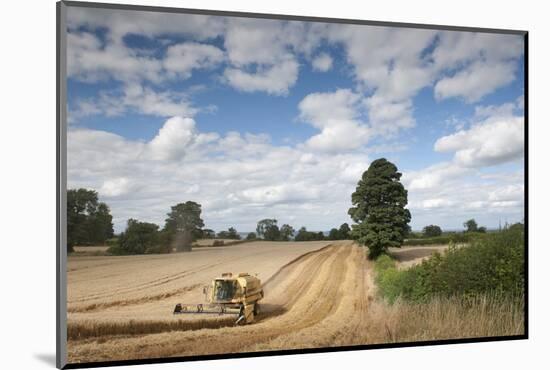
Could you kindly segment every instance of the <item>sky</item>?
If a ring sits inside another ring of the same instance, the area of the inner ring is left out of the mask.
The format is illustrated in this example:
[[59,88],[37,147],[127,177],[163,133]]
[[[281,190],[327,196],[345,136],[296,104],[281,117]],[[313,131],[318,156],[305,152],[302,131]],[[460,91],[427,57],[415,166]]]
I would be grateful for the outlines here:
[[163,225],[170,206],[190,200],[200,203],[206,227],[218,231],[233,227],[242,232],[255,230],[257,221],[267,218],[310,230],[328,230],[350,220],[347,212],[357,183],[372,161],[383,156],[398,166],[408,197],[414,231],[432,223],[448,230],[459,230],[470,217],[488,228],[523,220],[524,194],[524,54],[523,36],[513,35],[306,22],[69,7],[67,15],[68,159],[68,188],[93,188],[110,207],[116,232],[123,231],[129,218]]

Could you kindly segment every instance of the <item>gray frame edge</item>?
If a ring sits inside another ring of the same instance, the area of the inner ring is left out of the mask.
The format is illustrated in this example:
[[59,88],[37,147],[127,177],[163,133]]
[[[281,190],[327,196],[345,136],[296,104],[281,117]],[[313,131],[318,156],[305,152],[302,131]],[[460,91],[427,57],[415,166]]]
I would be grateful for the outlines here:
[[67,112],[66,103],[67,99],[66,76],[66,25],[67,5],[62,2],[56,2],[56,31],[57,35],[56,52],[56,175],[56,197],[57,201],[56,224],[57,231],[56,244],[56,358],[56,367],[60,369],[67,365],[67,283],[66,268],[67,264],[66,231],[66,195],[67,179],[66,172]]

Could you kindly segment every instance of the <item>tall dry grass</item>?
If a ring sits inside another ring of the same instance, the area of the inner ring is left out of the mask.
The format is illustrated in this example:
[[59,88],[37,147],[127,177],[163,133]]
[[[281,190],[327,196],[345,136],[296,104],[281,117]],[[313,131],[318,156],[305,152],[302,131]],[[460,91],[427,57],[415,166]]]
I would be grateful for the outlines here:
[[520,335],[524,334],[524,297],[509,297],[494,295],[478,295],[470,298],[449,297],[435,297],[425,303],[412,303],[399,299],[392,304],[380,299],[372,301],[369,310],[368,343],[387,343],[451,339]]

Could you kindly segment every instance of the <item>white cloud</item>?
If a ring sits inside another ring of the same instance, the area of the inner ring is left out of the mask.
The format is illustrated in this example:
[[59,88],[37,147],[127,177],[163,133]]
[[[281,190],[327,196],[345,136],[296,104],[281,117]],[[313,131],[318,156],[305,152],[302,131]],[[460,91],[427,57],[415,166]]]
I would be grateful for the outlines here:
[[413,108],[412,101],[408,99],[398,102],[390,100],[387,100],[377,95],[371,97],[363,100],[364,105],[367,107],[370,124],[376,134],[384,136],[390,136],[398,133],[400,130],[414,127],[416,122],[413,116]]
[[479,60],[494,62],[516,59],[523,54],[523,36],[511,35],[465,32],[447,31],[443,31],[438,34],[438,42],[436,47],[433,52],[434,63],[437,70],[452,70],[458,67],[466,65],[471,62]]
[[195,128],[195,124],[194,120],[190,118],[172,117],[166,121],[158,133],[149,144],[152,152],[152,158],[159,160],[168,160],[179,159],[185,155],[185,153],[194,142],[197,135]]
[[450,162],[445,162],[436,164],[419,171],[412,171],[404,173],[403,180],[407,188],[412,191],[416,190],[425,191],[430,191],[438,188],[444,184],[451,182],[465,175],[468,171],[468,170]]
[[453,201],[449,200],[450,199],[438,198],[434,198],[430,199],[427,199],[422,202],[422,208],[427,209],[439,208],[448,207],[454,205]]
[[133,188],[128,178],[121,177],[119,178],[115,178],[104,181],[99,191],[103,196],[108,197],[117,197],[122,195],[126,195]]
[[332,93],[315,93],[307,95],[299,104],[300,118],[309,123],[321,131],[320,133],[310,138],[305,145],[312,149],[331,152],[356,149],[366,144],[370,137],[370,132],[368,127],[360,121],[360,116],[358,103],[360,102],[360,96],[347,89],[340,89]]
[[460,97],[464,99],[469,103],[477,102],[484,96],[494,91],[498,88],[506,85],[515,79],[515,71],[517,67],[516,62],[499,63],[475,62],[467,68],[458,72],[451,77],[447,77],[443,78],[437,82],[434,88],[435,95],[438,100],[454,97]]
[[441,75],[433,90],[437,99],[444,99],[454,97],[459,97],[470,103],[478,101],[483,97],[506,85],[515,80],[515,71],[518,65],[517,61],[523,52],[523,40],[521,36],[446,31],[439,34],[437,45],[433,52],[434,69]]
[[180,35],[199,40],[211,39],[223,34],[225,26],[224,18],[215,16],[184,14],[129,10],[69,7],[67,16],[68,28],[75,29],[81,26],[85,26],[94,30],[109,28],[113,38],[120,39],[129,34],[136,34],[148,37],[156,37],[168,35]]
[[321,53],[313,59],[312,64],[314,70],[322,72],[326,72],[330,70],[332,68],[333,62],[333,61],[330,55],[326,53]]
[[492,118],[477,124],[466,130],[462,130],[450,135],[438,139],[434,145],[434,149],[439,152],[455,152],[454,161],[461,166],[470,167],[479,167],[495,165],[519,159],[523,157],[524,147],[524,122],[523,117],[507,116],[509,117],[502,117]]
[[445,136],[437,140],[434,147],[436,151],[454,153],[452,161],[439,163],[416,171],[405,171],[403,178],[404,183],[409,192],[409,204],[415,224],[431,224],[435,218],[441,223],[450,225],[454,222],[454,228],[460,228],[455,220],[474,218],[483,226],[497,227],[498,219],[516,222],[523,219],[524,191],[523,183],[524,177],[523,169],[512,171],[501,167],[484,168],[520,159],[524,152],[523,118],[513,114],[521,108],[521,98],[513,102],[497,106],[476,106],[474,117],[476,121],[466,129],[462,128],[453,134]]
[[289,58],[276,64],[270,64],[266,66],[258,66],[255,72],[249,72],[245,70],[231,67],[227,68],[224,73],[224,77],[229,84],[235,88],[247,92],[252,92],[263,91],[275,95],[286,95],[290,87],[294,85],[297,80],[299,65],[293,58]]
[[497,202],[522,200],[524,195],[524,186],[519,184],[515,184],[499,188],[489,194],[489,200]]
[[113,42],[108,41],[105,45],[92,33],[84,32],[67,34],[67,77],[90,82],[94,82],[111,78],[124,81],[136,81],[144,79],[160,83],[162,66],[160,61],[152,57],[140,56],[134,51],[124,46],[121,41]]
[[230,64],[224,72],[224,78],[226,82],[235,88],[247,92],[254,92],[261,91],[276,95],[285,95],[297,80],[299,69],[299,64],[296,58],[294,47],[298,41],[299,35],[304,33],[305,25],[273,20],[241,19],[230,19],[227,24],[227,28],[224,38],[224,43]]
[[166,52],[166,56],[163,61],[163,66],[167,71],[176,73],[183,78],[190,78],[192,69],[198,69],[211,68],[217,65],[223,61],[224,57],[223,51],[218,48],[211,45],[195,43],[196,42],[187,42],[179,44],[173,45],[168,48]]
[[[243,231],[253,230],[258,219],[273,216],[283,222],[290,222],[292,216],[299,227],[304,225],[311,229],[327,229],[348,221],[347,214],[350,195],[363,171],[368,168],[369,161],[366,155],[361,153],[339,154],[326,154],[298,147],[280,147],[272,145],[267,136],[231,132],[223,136],[199,131],[194,121],[188,118],[172,117],[165,122],[155,138],[148,142],[125,139],[117,135],[89,129],[72,129],[68,131],[69,188],[84,187],[96,189],[111,207],[117,230],[121,230],[129,217],[162,224],[170,206],[180,201],[195,200],[203,205],[204,219],[208,226],[217,229],[234,226]],[[319,163],[323,163],[323,170],[319,171]],[[330,216],[322,216],[322,212],[328,212]]]
[[[144,114],[163,117],[172,116],[176,116],[193,117],[199,110],[190,103],[186,94],[182,93],[167,91],[158,92],[150,88],[146,88],[138,83],[127,83],[119,90],[103,91],[99,92],[98,97],[85,100],[77,100],[74,107],[69,111],[69,120],[72,122],[78,121],[80,118],[92,115],[119,116],[129,111]],[[208,111],[209,107],[202,109]]]

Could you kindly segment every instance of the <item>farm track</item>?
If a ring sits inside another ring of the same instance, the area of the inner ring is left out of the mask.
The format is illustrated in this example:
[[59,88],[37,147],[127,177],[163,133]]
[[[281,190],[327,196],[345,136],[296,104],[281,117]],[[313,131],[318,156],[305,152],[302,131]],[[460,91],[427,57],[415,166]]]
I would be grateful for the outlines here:
[[181,321],[160,325],[157,331],[144,328],[144,332],[156,334],[123,335],[123,330],[112,335],[69,341],[69,362],[80,362],[130,359],[240,352],[357,344],[366,342],[367,322],[366,317],[370,295],[371,282],[366,275],[364,251],[350,242],[338,242],[324,248],[301,255],[279,269],[264,283],[265,298],[261,303],[262,311],[254,324],[236,327],[218,327],[222,324],[212,322],[203,326],[212,328],[197,330],[197,320],[190,321],[188,326]]

